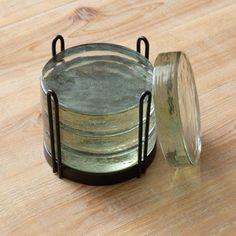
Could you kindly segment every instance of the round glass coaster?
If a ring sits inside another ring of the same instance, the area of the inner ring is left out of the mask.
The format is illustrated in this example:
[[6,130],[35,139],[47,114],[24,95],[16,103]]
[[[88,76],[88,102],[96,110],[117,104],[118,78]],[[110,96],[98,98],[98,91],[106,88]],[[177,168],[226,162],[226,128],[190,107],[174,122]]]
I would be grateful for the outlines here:
[[138,114],[139,100],[142,93],[148,90],[151,91],[152,87],[152,72],[153,68],[149,61],[139,53],[125,47],[112,44],[99,43],[93,44],[81,45],[67,49],[56,55],[56,58],[52,58],[44,67],[41,81],[42,101],[43,109],[47,114],[46,91],[50,89],[55,91],[58,97],[59,102],[60,122],[70,127],[81,131],[104,134],[121,132],[138,125]]
[[199,160],[201,149],[200,124],[200,120],[199,103],[192,69],[189,61],[184,53],[180,52],[172,52],[166,53],[159,54],[154,64],[153,83],[153,90],[155,107],[156,117],[158,123],[157,128],[158,139],[164,156],[168,161],[171,164],[175,166],[190,164],[196,164]]
[[[138,134],[139,128],[138,126],[122,132],[114,134],[98,135],[92,135],[88,132],[82,132],[71,128],[61,123],[60,128],[60,134],[61,144],[71,149],[89,153],[94,154],[107,155],[125,150],[132,149],[135,145],[137,148],[138,140]],[[155,126],[156,122],[154,108],[150,114],[149,137],[155,130]],[[50,134],[49,129],[48,116],[43,112],[43,118],[44,132],[49,136]],[[144,128],[143,130],[143,137],[145,137]],[[142,125],[145,127],[145,120]]]
[[[96,154],[89,152],[83,152],[76,150],[70,148],[62,144],[61,149],[61,153],[62,163],[71,168],[82,171],[93,173],[107,173],[124,170],[138,164],[138,145],[128,148],[123,149],[120,151],[115,152],[106,154]],[[155,129],[149,134],[148,147],[147,153],[149,156],[154,149],[156,142],[156,133]],[[49,135],[44,132],[44,146],[49,154],[51,154],[51,148]]]

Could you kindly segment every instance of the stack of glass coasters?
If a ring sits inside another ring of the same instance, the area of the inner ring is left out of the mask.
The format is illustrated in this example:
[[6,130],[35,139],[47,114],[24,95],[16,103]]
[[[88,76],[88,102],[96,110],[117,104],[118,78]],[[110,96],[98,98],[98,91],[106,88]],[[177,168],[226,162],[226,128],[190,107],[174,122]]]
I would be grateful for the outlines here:
[[[153,67],[145,57],[138,53],[128,48],[118,45],[103,43],[91,44],[81,45],[67,49],[59,53],[46,64],[43,70],[43,74],[41,80],[41,97],[43,109],[44,137],[44,147],[50,155],[51,151],[50,136],[48,120],[47,99],[46,94],[48,90],[53,90],[57,95],[59,103],[60,131],[61,139],[61,153],[62,163],[67,166],[77,170],[94,173],[108,173],[123,170],[137,164],[138,158],[139,105],[141,95],[146,91],[152,91],[152,81]],[[154,148],[156,140],[155,122],[155,114],[153,105],[151,103],[150,122],[147,154],[150,154]],[[143,117],[143,126],[146,126],[146,119]],[[146,110],[147,103],[144,101],[144,110]]]

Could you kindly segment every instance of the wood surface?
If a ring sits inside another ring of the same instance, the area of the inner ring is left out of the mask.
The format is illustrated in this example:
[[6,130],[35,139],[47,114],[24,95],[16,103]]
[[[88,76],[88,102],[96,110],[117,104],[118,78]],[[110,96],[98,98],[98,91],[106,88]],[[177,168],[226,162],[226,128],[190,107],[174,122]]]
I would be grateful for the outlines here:
[[[0,174],[0,235],[149,235],[186,235],[190,236],[221,235],[236,235],[236,0],[182,0],[178,1],[148,0],[98,0],[94,1],[40,0],[0,0]],[[116,43],[135,48],[137,35],[143,34],[149,39],[151,46],[150,59],[152,63],[159,52],[182,50],[188,55],[194,70],[200,103],[202,128],[203,149],[199,165],[195,167],[176,169],[169,166],[163,158],[159,148],[155,160],[143,177],[115,185],[98,187],[82,185],[65,179],[61,180],[54,175],[45,160],[42,148],[42,122],[39,92],[39,79],[42,67],[51,56],[51,39],[58,34],[62,34],[66,41],[66,47],[92,42],[107,42]]]

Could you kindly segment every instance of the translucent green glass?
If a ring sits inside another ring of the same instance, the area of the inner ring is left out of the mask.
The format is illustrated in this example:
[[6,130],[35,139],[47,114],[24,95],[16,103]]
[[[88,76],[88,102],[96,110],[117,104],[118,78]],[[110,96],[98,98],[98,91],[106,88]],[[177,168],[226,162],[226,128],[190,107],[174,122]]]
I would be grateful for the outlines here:
[[200,126],[200,116],[198,98],[193,74],[191,66],[185,54],[181,52],[160,53],[155,62],[153,80],[154,84],[153,88],[155,107],[156,117],[158,122],[157,131],[158,137],[163,154],[170,164],[177,166],[189,164],[196,164],[200,156],[201,149]]

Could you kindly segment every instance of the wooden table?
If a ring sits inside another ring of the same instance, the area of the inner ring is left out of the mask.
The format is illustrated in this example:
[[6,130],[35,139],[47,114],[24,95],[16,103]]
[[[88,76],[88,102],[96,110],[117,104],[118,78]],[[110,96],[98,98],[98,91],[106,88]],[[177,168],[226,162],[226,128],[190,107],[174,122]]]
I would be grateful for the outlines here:
[[[54,0],[50,1],[0,0],[0,112],[0,235],[147,235],[236,235],[236,76],[236,0],[190,1],[134,0],[130,1],[102,0],[92,1]],[[107,42],[116,43],[135,48],[136,39],[139,34],[143,34],[149,39],[151,46],[151,62],[153,62],[158,53],[175,50],[184,50],[189,57],[194,70],[200,101],[202,128],[203,149],[200,164],[196,167],[177,169],[170,167],[163,158],[159,148],[155,160],[143,177],[115,185],[98,187],[82,185],[65,179],[61,180],[54,175],[45,160],[42,148],[42,124],[39,91],[39,79],[42,67],[51,56],[51,39],[58,34],[63,34],[67,47],[83,43],[98,42]]]

